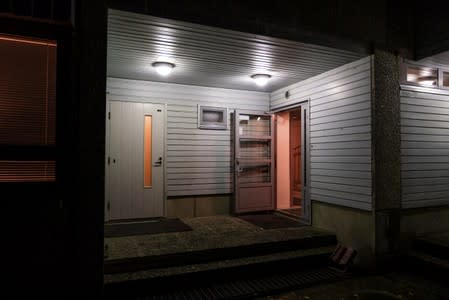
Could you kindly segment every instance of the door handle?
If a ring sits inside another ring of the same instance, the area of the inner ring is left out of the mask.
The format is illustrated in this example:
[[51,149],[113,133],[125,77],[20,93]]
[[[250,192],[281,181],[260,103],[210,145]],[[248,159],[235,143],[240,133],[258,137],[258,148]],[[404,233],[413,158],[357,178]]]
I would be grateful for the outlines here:
[[154,162],[153,165],[155,167],[161,166],[162,164],[162,157],[160,157],[159,156],[158,161]]

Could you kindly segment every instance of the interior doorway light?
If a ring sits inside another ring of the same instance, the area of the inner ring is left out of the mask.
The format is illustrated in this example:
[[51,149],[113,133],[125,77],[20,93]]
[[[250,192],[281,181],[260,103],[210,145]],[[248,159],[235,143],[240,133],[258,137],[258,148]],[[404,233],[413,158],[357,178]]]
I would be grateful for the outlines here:
[[436,85],[436,80],[437,80],[436,76],[425,76],[421,77],[418,77],[418,82],[423,85],[429,86],[433,86]]
[[154,62],[152,65],[156,70],[157,73],[162,76],[168,76],[171,72],[175,66],[175,64],[168,62],[160,61],[156,61],[158,62]]
[[253,78],[255,82],[258,86],[265,86],[270,78],[271,78],[271,75],[267,74],[255,74],[251,76],[252,80]]

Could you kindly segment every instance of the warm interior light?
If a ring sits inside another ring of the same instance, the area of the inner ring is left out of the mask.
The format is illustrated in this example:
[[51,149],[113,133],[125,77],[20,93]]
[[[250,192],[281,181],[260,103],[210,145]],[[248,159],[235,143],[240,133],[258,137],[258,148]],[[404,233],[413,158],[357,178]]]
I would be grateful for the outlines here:
[[437,70],[438,69],[432,68],[428,68],[416,66],[409,66],[411,67],[407,67],[407,82],[415,83],[424,86],[432,87],[437,86],[438,75]]
[[429,86],[433,86],[437,84],[436,83],[434,80],[420,80],[419,83],[423,85]]
[[436,76],[421,76],[423,77],[418,77],[418,81],[420,84],[429,86],[436,85]]
[[172,70],[175,66],[173,63],[167,62],[157,61],[159,62],[154,62],[152,65],[156,70],[158,74],[159,74],[162,76],[166,76],[170,74]]
[[255,74],[251,76],[252,80],[253,78],[255,82],[258,86],[263,86],[267,84],[268,81],[271,77],[271,75],[267,74]]

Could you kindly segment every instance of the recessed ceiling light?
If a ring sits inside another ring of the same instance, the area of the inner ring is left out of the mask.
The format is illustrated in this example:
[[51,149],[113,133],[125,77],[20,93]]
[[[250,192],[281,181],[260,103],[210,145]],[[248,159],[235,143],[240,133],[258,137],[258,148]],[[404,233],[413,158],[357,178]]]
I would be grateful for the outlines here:
[[175,64],[169,62],[157,61],[152,64],[152,66],[156,69],[157,73],[161,75],[162,76],[166,76],[170,74],[172,70],[175,66]]
[[271,75],[267,74],[255,74],[251,76],[252,80],[253,78],[255,82],[258,86],[263,86],[267,84],[268,81],[271,77]]

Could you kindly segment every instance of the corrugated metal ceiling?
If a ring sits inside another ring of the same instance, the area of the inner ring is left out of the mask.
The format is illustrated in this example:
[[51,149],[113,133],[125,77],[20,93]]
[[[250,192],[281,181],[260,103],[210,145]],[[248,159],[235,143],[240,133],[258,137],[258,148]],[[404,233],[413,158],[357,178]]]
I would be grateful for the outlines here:
[[[109,10],[108,35],[108,54],[107,58],[108,76],[123,78],[227,88],[270,92],[293,83],[306,79],[358,59],[366,55],[342,50],[234,31],[149,16],[114,10]],[[160,77],[150,65],[161,57],[168,57],[177,65],[169,77]],[[267,73],[273,76],[265,88],[256,86],[250,76],[256,73]]]

